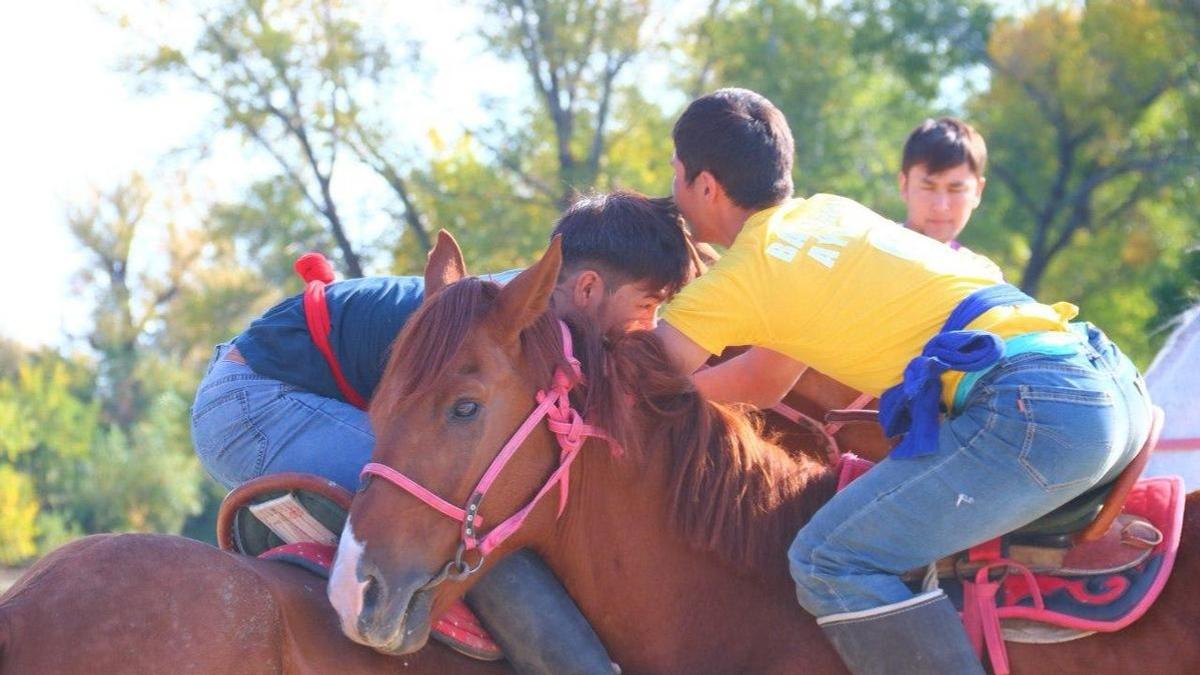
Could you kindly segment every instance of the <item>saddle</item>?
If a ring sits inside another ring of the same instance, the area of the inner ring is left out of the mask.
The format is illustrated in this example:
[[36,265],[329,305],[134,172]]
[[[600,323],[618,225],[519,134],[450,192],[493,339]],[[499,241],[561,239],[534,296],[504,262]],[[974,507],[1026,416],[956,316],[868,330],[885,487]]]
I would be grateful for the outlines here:
[[[222,550],[297,565],[327,580],[331,571],[339,536],[343,529],[352,499],[351,493],[333,482],[315,475],[300,473],[279,473],[251,480],[230,492],[221,503],[217,524],[218,545]],[[504,658],[502,650],[489,635],[472,611],[460,600],[452,605],[436,622],[430,636],[465,655],[480,660],[498,660]]]

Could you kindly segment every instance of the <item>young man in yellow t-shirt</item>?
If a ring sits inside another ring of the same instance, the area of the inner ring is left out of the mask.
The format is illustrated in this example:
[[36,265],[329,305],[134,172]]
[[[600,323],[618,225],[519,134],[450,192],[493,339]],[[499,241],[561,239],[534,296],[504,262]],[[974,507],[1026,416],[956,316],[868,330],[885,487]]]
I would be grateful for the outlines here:
[[791,199],[792,135],[782,115],[767,99],[747,90],[725,89],[693,101],[676,123],[673,193],[698,240],[728,247],[726,256],[667,305],[657,330],[674,360],[689,373],[729,345],[754,345],[744,355],[694,375],[697,387],[712,399],[767,407],[781,400],[807,364],[851,386],[881,397],[881,419],[890,435],[905,435],[893,454],[832,499],[799,532],[788,554],[800,604],[816,617],[852,672],[982,672],[951,603],[939,590],[914,596],[898,575],[1027,524],[1117,473],[1133,458],[1149,430],[1149,406],[1136,369],[1097,329],[1067,324],[1077,309],[1065,303],[1049,307],[1002,283],[993,268],[883,218],[851,200],[830,195]]

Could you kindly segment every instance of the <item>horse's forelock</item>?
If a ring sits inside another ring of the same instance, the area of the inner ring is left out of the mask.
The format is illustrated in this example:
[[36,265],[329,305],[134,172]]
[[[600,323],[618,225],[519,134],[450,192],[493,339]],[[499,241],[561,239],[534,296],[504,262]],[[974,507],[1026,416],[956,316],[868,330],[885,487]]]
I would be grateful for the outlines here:
[[[391,347],[388,363],[373,399],[372,407],[385,411],[394,410],[411,397],[421,395],[444,373],[460,351],[471,329],[484,320],[503,322],[506,318],[493,315],[500,289],[498,284],[475,277],[468,277],[449,285],[428,298],[405,326]],[[547,312],[520,334],[521,350],[534,385],[543,389],[550,385],[556,367],[568,368],[562,353],[561,332],[551,313]]]
[[500,289],[496,284],[473,277],[468,277],[447,286],[426,299],[417,312],[409,319],[391,347],[388,363],[372,400],[372,409],[393,410],[406,399],[431,385],[458,353],[470,328],[481,314],[491,306]]

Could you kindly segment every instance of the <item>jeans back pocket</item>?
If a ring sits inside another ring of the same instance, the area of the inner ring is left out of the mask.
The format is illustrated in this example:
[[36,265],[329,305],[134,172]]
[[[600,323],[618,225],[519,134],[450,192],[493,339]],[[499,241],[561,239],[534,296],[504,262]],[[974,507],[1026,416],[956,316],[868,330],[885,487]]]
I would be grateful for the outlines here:
[[1026,423],[1026,431],[1020,456],[1021,465],[1045,490],[1060,490],[1072,487],[1086,487],[1103,473],[1114,448],[1114,414],[1116,409],[1113,394],[1105,389],[1092,390],[1044,385],[1020,385],[1018,404]]

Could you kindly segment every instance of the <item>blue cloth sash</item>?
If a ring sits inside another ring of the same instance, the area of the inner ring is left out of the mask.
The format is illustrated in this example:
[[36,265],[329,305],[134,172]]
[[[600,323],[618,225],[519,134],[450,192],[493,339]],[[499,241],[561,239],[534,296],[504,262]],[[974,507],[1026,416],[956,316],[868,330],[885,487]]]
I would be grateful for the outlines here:
[[904,435],[889,456],[901,459],[924,456],[936,452],[942,388],[941,376],[949,370],[972,372],[992,366],[1004,356],[1005,345],[1002,339],[987,331],[965,330],[966,326],[990,309],[998,306],[1030,303],[1036,301],[1012,284],[998,284],[975,291],[956,306],[939,332],[926,343],[921,355],[911,360],[905,369],[901,383],[885,391],[880,399],[880,421],[887,436]]

